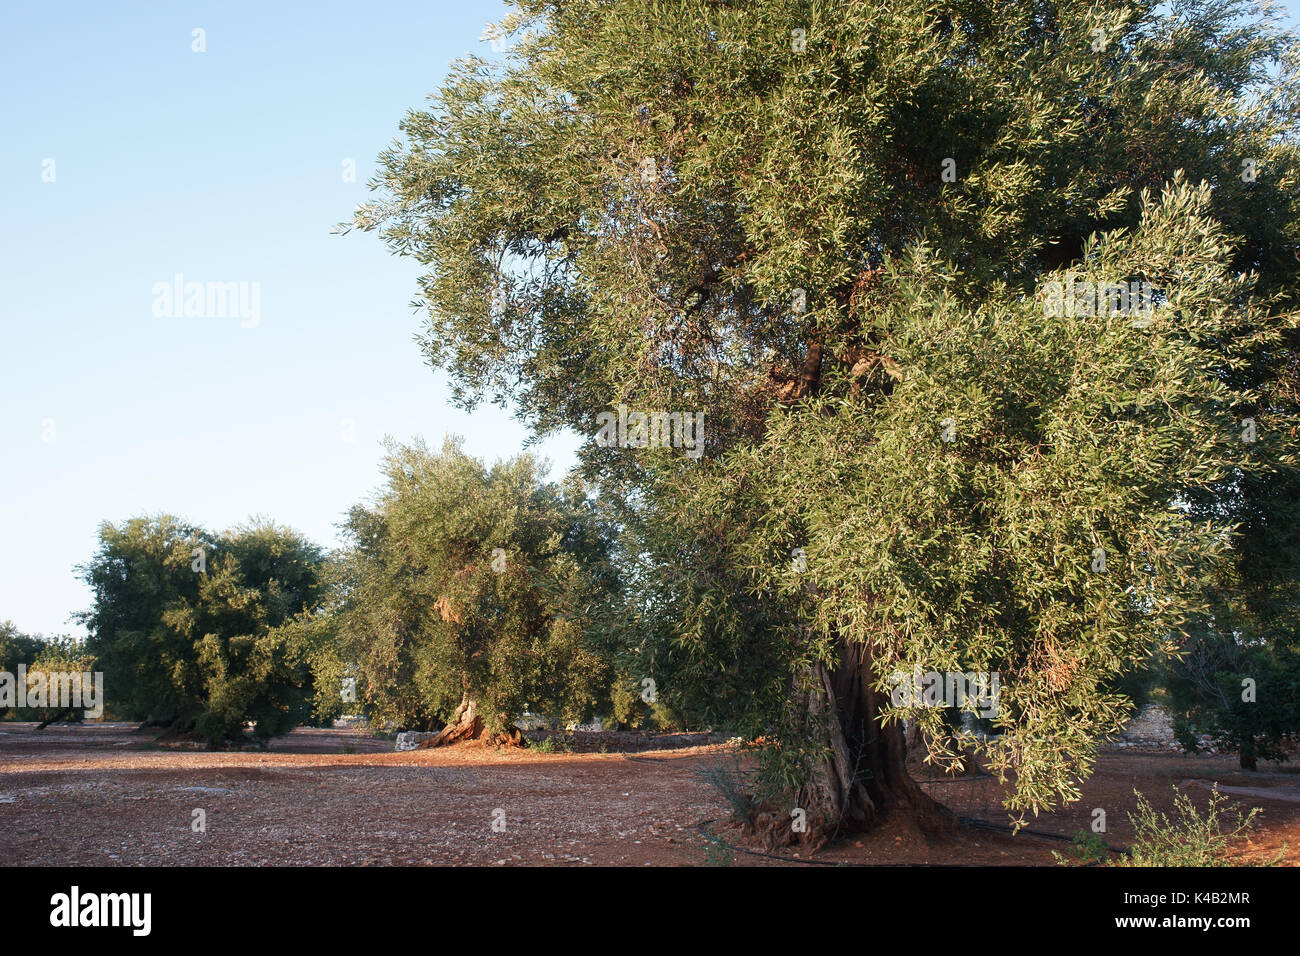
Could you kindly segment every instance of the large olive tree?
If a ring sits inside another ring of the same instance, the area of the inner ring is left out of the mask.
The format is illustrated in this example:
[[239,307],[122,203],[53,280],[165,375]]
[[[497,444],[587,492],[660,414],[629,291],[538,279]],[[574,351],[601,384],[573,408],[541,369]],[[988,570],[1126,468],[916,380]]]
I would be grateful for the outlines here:
[[[766,787],[751,819],[777,842],[867,825],[894,808],[939,825],[946,816],[905,773],[899,715],[934,724],[938,710],[895,701],[890,676],[899,671],[999,672],[1001,692],[990,765],[1016,779],[1010,806],[1036,810],[1072,796],[1102,734],[1126,713],[1113,682],[1211,607],[1205,591],[1244,556],[1225,487],[1265,487],[1294,475],[1294,405],[1276,384],[1294,371],[1293,304],[1297,264],[1296,42],[1236,2],[808,2],[626,4],[587,0],[521,0],[502,29],[513,41],[501,63],[465,58],[382,158],[377,200],[358,209],[354,223],[430,267],[421,282],[427,360],[449,371],[460,403],[509,399],[539,432],[567,426],[595,436],[602,411],[704,413],[706,454],[699,458],[638,433],[588,444],[583,462],[625,530],[626,632],[666,693],[763,737]],[[1074,292],[1120,283],[1149,297],[1132,313]]]

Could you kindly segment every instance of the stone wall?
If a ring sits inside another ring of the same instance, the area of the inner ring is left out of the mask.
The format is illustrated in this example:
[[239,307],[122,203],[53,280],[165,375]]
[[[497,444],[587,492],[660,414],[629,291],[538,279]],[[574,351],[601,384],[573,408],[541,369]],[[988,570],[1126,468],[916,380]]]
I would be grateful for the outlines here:
[[[1182,747],[1175,738],[1172,717],[1165,708],[1157,704],[1147,704],[1142,706],[1130,721],[1120,736],[1113,741],[1114,745],[1121,748],[1155,748],[1182,752]],[[1218,753],[1217,749],[1211,744],[1207,736],[1202,735],[1198,740],[1198,745],[1201,751],[1207,753]]]
[[437,736],[437,732],[416,732],[410,731],[397,734],[395,746],[395,751],[410,751],[418,748],[421,743]]

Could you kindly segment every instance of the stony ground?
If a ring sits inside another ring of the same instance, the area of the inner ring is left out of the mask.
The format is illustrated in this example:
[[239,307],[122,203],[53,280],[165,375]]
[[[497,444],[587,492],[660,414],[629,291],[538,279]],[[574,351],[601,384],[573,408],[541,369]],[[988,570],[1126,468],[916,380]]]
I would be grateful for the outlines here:
[[[456,865],[697,865],[702,864],[775,865],[804,863],[789,853],[782,859],[740,852],[708,839],[707,832],[739,844],[726,802],[704,777],[708,767],[735,762],[719,745],[631,754],[553,753],[469,745],[394,754],[391,742],[344,730],[300,729],[264,751],[219,752],[161,747],[131,724],[104,724],[36,730],[32,724],[0,723],[0,850],[10,865]],[[1161,808],[1173,803],[1169,784],[1179,784],[1202,805],[1214,780],[1236,800],[1263,810],[1252,838],[1240,848],[1244,859],[1268,855],[1288,843],[1287,863],[1300,863],[1300,774],[1277,768],[1241,774],[1230,757],[1195,757],[1129,750],[1104,752],[1079,804],[1031,822],[1033,830],[1069,836],[1089,823],[1094,806],[1107,809],[1110,843],[1119,847],[1132,837],[1124,813],[1132,807],[1135,786]],[[1051,852],[1064,846],[1040,835],[970,828],[935,842],[908,827],[891,825],[821,851],[815,861],[848,864],[1054,864]],[[986,778],[929,784],[959,815],[1005,823],[996,782]],[[203,811],[205,831],[195,830],[196,809]]]

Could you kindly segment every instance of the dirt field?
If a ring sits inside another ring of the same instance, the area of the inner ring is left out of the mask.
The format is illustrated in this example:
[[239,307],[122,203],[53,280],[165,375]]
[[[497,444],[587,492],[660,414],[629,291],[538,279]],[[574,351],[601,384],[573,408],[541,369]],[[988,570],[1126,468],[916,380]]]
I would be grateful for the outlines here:
[[[700,774],[704,767],[732,759],[721,746],[629,754],[551,753],[470,745],[394,754],[391,741],[344,730],[299,729],[266,751],[214,752],[160,747],[131,724],[104,724],[36,730],[33,724],[0,723],[0,845],[9,864],[28,865],[647,865],[797,865],[803,861],[742,853],[708,840],[702,830],[739,843],[725,801]],[[1111,845],[1126,845],[1135,786],[1159,808],[1172,805],[1171,783],[1183,786],[1203,806],[1212,780],[1242,804],[1263,808],[1241,859],[1273,854],[1286,842],[1288,864],[1300,863],[1300,775],[1286,766],[1241,774],[1231,757],[1194,757],[1131,751],[1104,751],[1096,774],[1083,784],[1083,800],[1064,811],[1032,821],[1032,829],[1067,836],[1089,825],[1093,807],[1106,808]],[[1051,852],[1066,846],[1043,836],[966,827],[951,838],[932,843],[906,826],[886,826],[863,838],[846,840],[817,854],[814,861],[836,864],[1055,865]],[[933,784],[933,791],[960,815],[1006,824],[996,781],[985,779]],[[204,810],[206,831],[194,832],[194,810]]]

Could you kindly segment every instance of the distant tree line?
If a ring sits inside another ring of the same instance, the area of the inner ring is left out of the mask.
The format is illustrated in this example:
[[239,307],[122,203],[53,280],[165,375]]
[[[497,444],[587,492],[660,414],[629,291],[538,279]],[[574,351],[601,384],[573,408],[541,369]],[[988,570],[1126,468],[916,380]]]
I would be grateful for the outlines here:
[[[262,742],[302,724],[323,724],[345,714],[363,715],[380,726],[448,730],[447,738],[516,736],[512,723],[526,710],[570,723],[598,716],[628,724],[669,723],[676,719],[641,684],[644,669],[607,628],[622,584],[610,561],[611,531],[577,481],[562,486],[545,481],[531,455],[487,466],[450,440],[435,454],[422,444],[390,445],[384,463],[385,486],[372,503],[353,507],[344,525],[348,545],[332,556],[287,528],[262,519],[217,535],[165,513],[101,525],[97,553],[78,570],[94,592],[93,607],[78,617],[90,633],[84,647],[102,666],[115,713],[220,745],[249,735]],[[35,659],[38,643],[15,634],[12,659]]]

